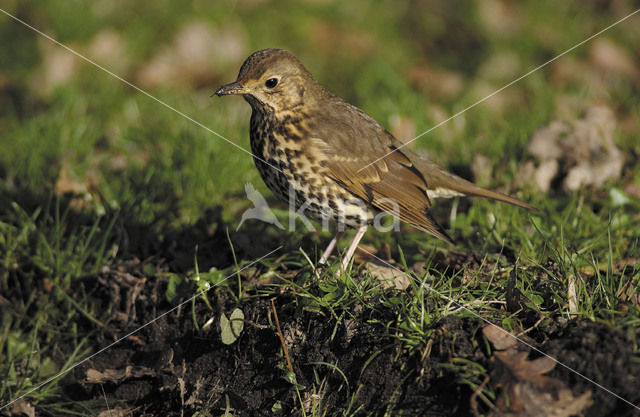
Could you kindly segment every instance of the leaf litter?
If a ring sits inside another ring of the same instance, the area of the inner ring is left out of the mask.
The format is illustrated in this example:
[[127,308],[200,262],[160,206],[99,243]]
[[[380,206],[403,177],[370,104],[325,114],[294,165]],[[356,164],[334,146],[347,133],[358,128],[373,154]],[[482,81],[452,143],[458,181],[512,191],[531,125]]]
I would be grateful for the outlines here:
[[544,356],[534,359],[529,359],[529,349],[497,326],[489,325],[483,328],[483,334],[495,347],[492,360],[494,367],[491,376],[492,382],[500,391],[496,404],[497,409],[490,416],[511,416],[525,417],[544,416],[567,417],[581,413],[592,404],[591,392],[587,391],[575,398],[570,389],[560,380],[544,375],[555,367],[556,363],[551,357]]

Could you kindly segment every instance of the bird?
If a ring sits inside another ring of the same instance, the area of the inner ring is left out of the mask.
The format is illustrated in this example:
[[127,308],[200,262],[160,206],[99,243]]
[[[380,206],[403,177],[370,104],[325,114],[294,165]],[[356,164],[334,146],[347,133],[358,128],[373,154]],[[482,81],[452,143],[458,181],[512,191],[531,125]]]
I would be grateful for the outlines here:
[[297,209],[303,208],[312,218],[337,221],[340,227],[319,260],[319,264],[325,264],[347,226],[357,230],[342,260],[341,270],[346,271],[360,241],[378,213],[389,213],[414,227],[449,243],[454,242],[428,213],[434,199],[461,196],[478,196],[496,200],[534,211],[533,206],[508,195],[480,187],[441,168],[430,160],[413,152],[375,120],[360,109],[332,93],[320,84],[293,54],[283,49],[269,48],[253,52],[241,66],[236,80],[217,89],[216,96],[240,95],[251,105],[250,132],[250,146],[255,164],[263,180],[271,191]]

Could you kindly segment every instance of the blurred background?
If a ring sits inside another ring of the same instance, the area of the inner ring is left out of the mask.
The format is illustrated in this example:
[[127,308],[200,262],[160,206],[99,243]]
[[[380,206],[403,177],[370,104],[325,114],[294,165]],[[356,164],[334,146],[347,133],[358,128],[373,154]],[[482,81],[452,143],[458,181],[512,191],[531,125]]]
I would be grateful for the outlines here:
[[[250,107],[240,98],[211,97],[217,86],[234,80],[242,62],[253,51],[268,47],[284,48],[295,54],[325,87],[371,114],[401,140],[410,140],[633,12],[634,3],[626,0],[577,2],[487,0],[349,1],[309,0],[298,2],[272,2],[263,0],[182,2],[167,0],[151,3],[64,1],[42,2],[3,1],[2,9],[105,68],[105,72],[6,15],[0,13],[0,173],[3,205],[17,204],[29,213],[63,196],[75,211],[106,222],[116,217],[120,235],[113,238],[121,255],[151,256],[180,234],[184,270],[193,266],[193,251],[197,244],[210,246],[204,257],[213,259],[215,252],[229,245],[223,229],[235,230],[242,212],[252,206],[243,189],[249,182],[262,193],[286,225],[287,207],[277,202],[263,184],[250,156],[167,107],[172,107],[247,150]],[[548,196],[560,198],[558,208],[578,192],[604,196],[618,205],[640,196],[640,171],[635,163],[639,154],[640,26],[637,14],[416,140],[410,146],[450,170],[485,186],[513,193],[542,208]],[[254,221],[231,238],[250,258],[262,255],[287,236]],[[465,234],[474,218],[447,213],[448,205],[436,217],[466,241],[483,239]],[[165,106],[106,72],[110,72],[151,94]],[[272,236],[254,245],[256,227]],[[229,264],[229,256],[211,262],[215,265]],[[502,235],[513,229],[505,219]],[[394,238],[380,238],[394,246]]]
[[[319,81],[335,93],[365,110],[403,140],[410,139],[632,12],[635,2],[622,0],[575,2],[486,0],[348,1],[313,0],[286,2],[259,0],[186,2],[166,0],[150,3],[65,1],[25,2],[3,0],[2,8],[248,150],[249,107],[241,98],[221,99],[210,96],[220,84],[234,80],[242,61],[253,51],[267,47],[285,48],[297,55]],[[248,155],[3,14],[0,15],[0,175],[5,187],[25,187],[37,193],[49,189],[84,194],[86,204],[136,207],[142,219],[152,220],[163,205],[172,204],[173,221],[194,222],[208,206],[226,203],[224,216],[235,216],[247,201],[232,202],[247,181],[265,191]],[[453,169],[480,163],[483,185],[503,184],[519,169],[511,161],[527,158],[526,144],[536,129],[557,119],[573,121],[594,105],[607,106],[616,121],[616,143],[633,156],[637,152],[640,19],[637,15],[416,141],[412,146],[426,151],[434,160]],[[138,201],[137,193],[145,193],[145,202]],[[98,201],[91,196],[97,192],[104,198]]]

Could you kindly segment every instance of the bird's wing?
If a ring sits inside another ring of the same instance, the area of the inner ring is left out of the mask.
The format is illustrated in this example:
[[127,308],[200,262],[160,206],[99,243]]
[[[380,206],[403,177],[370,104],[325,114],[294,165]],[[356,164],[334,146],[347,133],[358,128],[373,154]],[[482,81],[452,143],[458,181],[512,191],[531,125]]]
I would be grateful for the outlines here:
[[320,148],[327,157],[327,165],[334,180],[350,192],[368,202],[380,210],[391,213],[417,228],[446,241],[451,241],[444,231],[427,215],[427,210],[431,205],[427,191],[427,180],[402,150],[391,153],[387,157],[368,166],[373,161],[387,154],[399,146],[398,141],[373,119],[355,107],[343,102],[343,108],[333,109],[331,114],[324,112],[315,118],[317,123],[314,127],[315,147]]

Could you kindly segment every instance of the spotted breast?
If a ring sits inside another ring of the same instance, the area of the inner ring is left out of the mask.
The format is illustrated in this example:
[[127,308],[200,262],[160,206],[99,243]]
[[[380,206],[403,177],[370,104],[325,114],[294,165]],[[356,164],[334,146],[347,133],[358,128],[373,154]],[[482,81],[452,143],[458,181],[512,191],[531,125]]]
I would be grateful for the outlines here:
[[349,192],[331,177],[326,156],[311,133],[314,128],[311,118],[297,112],[281,112],[277,115],[261,106],[252,106],[253,110],[251,118],[250,135],[251,148],[256,166],[267,187],[275,194],[298,212],[324,222],[330,220],[346,226],[357,227],[371,223],[376,213],[365,201]]

